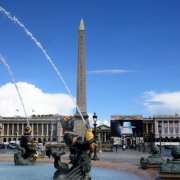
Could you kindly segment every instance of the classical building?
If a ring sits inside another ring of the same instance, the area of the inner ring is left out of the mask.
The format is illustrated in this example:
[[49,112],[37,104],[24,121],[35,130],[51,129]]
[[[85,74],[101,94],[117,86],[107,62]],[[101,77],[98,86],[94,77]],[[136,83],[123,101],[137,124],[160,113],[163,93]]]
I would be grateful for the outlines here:
[[109,142],[111,137],[110,131],[110,127],[107,125],[103,124],[98,126],[97,127],[97,134],[98,136],[97,141],[103,143]]
[[[128,145],[133,143],[136,144],[141,144],[146,142],[149,143],[156,142],[154,143],[159,144],[161,139],[162,146],[163,145],[180,145],[180,116],[176,114],[177,115],[170,115],[168,116],[164,115],[160,115],[149,117],[147,118],[140,115],[115,115],[111,116],[111,137],[119,137],[121,141],[120,142],[120,143],[124,143]],[[125,129],[129,129],[130,130],[126,133],[124,133],[123,129],[123,124],[126,122],[130,122],[131,124],[132,125]]]
[[[63,132],[62,127],[60,121],[60,116],[58,115],[37,115],[39,116],[32,115],[28,120],[30,125],[32,129],[32,137],[34,138],[40,143],[48,141],[54,141],[61,142],[63,137]],[[26,118],[22,117],[0,117],[0,139],[1,143],[4,142],[17,141],[22,136],[24,132],[24,128],[27,126],[27,122]]]
[[[160,137],[161,137],[162,144],[175,145],[180,145],[180,115],[176,114],[177,115],[167,115],[169,116],[161,115],[155,116],[153,117],[154,129],[154,137],[156,142],[158,142]],[[161,127],[161,129],[157,128],[160,127]]]

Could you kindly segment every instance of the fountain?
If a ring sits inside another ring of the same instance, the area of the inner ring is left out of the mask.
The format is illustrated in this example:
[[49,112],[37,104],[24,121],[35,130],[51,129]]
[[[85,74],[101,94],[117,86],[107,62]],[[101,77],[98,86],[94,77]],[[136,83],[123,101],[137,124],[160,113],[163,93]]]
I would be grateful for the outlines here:
[[4,64],[7,69],[10,76],[11,76],[12,82],[14,85],[16,90],[22,106],[23,108],[24,113],[27,121],[28,126],[29,125],[29,121],[27,115],[24,103],[22,98],[18,87],[16,83],[16,81],[14,77],[13,73],[10,67],[3,56],[0,54],[0,59],[3,64]]
[[77,179],[86,180],[90,179],[91,161],[91,154],[97,146],[94,142],[94,136],[91,128],[88,128],[86,132],[83,141],[82,137],[77,135],[73,133],[74,127],[74,118],[71,116],[66,116],[61,118],[61,123],[63,128],[64,134],[64,140],[66,144],[69,148],[70,154],[69,159],[70,157],[70,161],[69,163],[65,163],[61,162],[61,156],[65,154],[64,152],[61,153],[57,152],[53,152],[54,162],[54,166],[57,170],[54,174],[54,178],[55,180],[66,179]]
[[167,160],[160,168],[160,172],[159,173],[161,178],[164,179],[180,179],[180,146],[172,146],[171,154],[173,157],[173,159],[172,160],[168,159]]
[[159,155],[159,150],[158,146],[155,145],[151,147],[151,149],[152,155],[145,159],[142,157],[141,156],[140,163],[140,164],[143,169],[152,168],[159,168],[161,164],[162,165],[164,163],[164,159]]
[[[59,179],[63,178],[63,175],[67,179],[73,179],[75,175],[84,179],[89,179],[89,178],[102,180],[107,179],[119,179],[131,178],[135,180],[138,179],[142,179],[137,176],[133,174],[123,171],[119,171],[103,168],[92,168],[92,175],[90,175],[91,169],[91,154],[96,144],[93,143],[93,137],[92,130],[86,125],[87,129],[84,140],[79,136],[74,134],[72,130],[73,124],[73,118],[63,117],[62,120],[62,125],[64,129],[64,139],[65,143],[69,146],[70,154],[70,166],[66,163],[61,162],[61,156],[64,155],[64,152],[53,152],[54,162],[54,167],[58,170],[54,174],[54,179]],[[20,180],[25,177],[29,177],[32,179],[44,179],[44,180],[52,178],[53,169],[51,164],[47,164],[39,165],[41,164],[36,164],[27,168],[26,166],[21,166],[21,169],[17,166],[13,166],[9,163],[0,163],[0,167],[1,179],[5,178],[6,179],[14,179],[14,177]],[[85,124],[86,124],[81,112],[76,104],[72,95],[60,73],[54,64],[44,48],[43,48],[41,44],[32,34],[16,17],[12,17],[9,12],[0,6],[0,12],[7,16],[9,19],[18,24],[31,39],[42,52],[64,84],[69,94],[77,108],[80,115]],[[28,146],[26,149],[25,146],[21,145],[20,152],[15,153],[14,158],[17,165],[21,164],[25,165],[34,164],[36,157],[36,152],[34,151],[27,155],[26,153],[31,149],[30,147],[34,148],[33,141],[29,140]],[[27,162],[24,160],[29,160],[30,157],[32,161]],[[27,136],[30,137],[30,133],[28,133]]]
[[38,154],[36,150],[37,144],[38,143],[33,140],[32,140],[30,136],[31,136],[32,129],[31,128],[29,125],[29,121],[27,117],[27,115],[23,101],[23,100],[20,93],[17,85],[13,74],[10,67],[2,55],[0,53],[0,59],[2,62],[6,67],[11,77],[12,81],[15,86],[18,96],[21,102],[22,108],[23,106],[24,113],[26,117],[27,123],[27,125],[24,132],[24,135],[21,137],[19,150],[14,155],[14,161],[15,165],[31,165],[35,163],[36,159],[38,156]]
[[38,143],[30,137],[32,130],[30,126],[26,126],[25,129],[24,134],[21,138],[20,142],[20,146],[18,150],[14,155],[14,161],[15,165],[33,165],[35,163],[38,156],[38,154],[37,149],[36,151],[37,145]]

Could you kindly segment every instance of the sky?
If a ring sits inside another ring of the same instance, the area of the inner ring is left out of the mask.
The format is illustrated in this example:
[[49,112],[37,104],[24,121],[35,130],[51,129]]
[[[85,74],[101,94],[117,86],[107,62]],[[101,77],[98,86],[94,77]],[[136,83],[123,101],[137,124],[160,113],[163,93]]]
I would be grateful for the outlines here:
[[[40,42],[42,49],[35,43],[18,24],[9,19],[1,10],[0,13],[0,55],[10,67],[19,92],[23,102],[21,102],[11,76],[6,66],[0,60],[0,116],[24,116],[23,105],[28,116],[35,114],[52,114],[71,115],[75,113],[76,88],[77,78],[78,44],[78,30],[81,18],[83,18],[86,32],[86,49],[87,111],[90,116],[90,120],[92,120],[92,114],[96,112],[99,122],[105,123],[109,123],[111,115],[133,115],[137,114],[146,117],[157,115],[172,115],[180,113],[180,21],[180,1],[176,0],[108,0],[37,0],[28,0],[24,1],[16,0],[12,1],[8,0],[0,0],[0,7],[3,8],[22,23],[37,41]],[[42,48],[46,53],[60,73],[61,79],[43,52]]]

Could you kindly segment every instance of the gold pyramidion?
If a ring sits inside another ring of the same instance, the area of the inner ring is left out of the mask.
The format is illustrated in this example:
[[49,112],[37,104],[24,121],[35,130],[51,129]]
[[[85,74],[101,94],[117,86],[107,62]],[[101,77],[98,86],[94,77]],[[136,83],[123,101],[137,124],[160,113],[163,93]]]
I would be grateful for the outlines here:
[[79,25],[79,30],[85,30],[84,25],[83,19],[81,19],[80,26]]

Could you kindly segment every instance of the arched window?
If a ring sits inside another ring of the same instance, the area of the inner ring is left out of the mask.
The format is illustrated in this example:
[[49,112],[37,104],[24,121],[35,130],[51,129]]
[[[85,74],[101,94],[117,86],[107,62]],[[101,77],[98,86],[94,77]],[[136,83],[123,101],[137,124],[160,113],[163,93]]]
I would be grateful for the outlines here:
[[42,142],[41,138],[38,138],[38,143],[42,143]]

